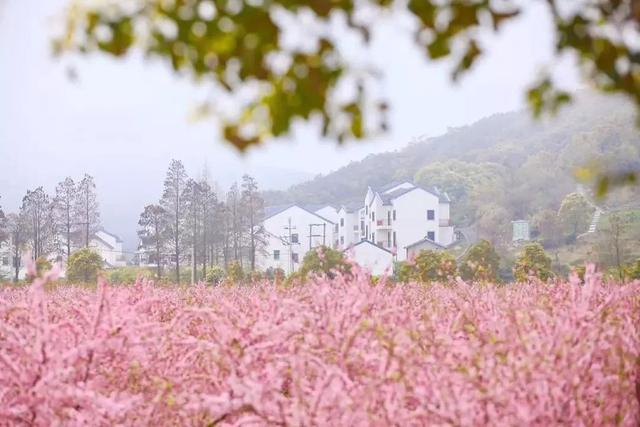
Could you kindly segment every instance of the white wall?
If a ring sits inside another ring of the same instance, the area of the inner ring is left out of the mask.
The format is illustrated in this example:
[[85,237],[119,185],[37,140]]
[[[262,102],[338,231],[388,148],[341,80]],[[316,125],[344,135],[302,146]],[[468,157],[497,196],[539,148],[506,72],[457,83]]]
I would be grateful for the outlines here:
[[333,232],[331,240],[331,243],[327,243],[327,247],[328,246],[336,248],[339,247],[339,230],[338,226],[339,214],[337,209],[329,205],[315,211],[313,212],[330,221],[334,224]]
[[[400,196],[392,201],[392,205],[396,212],[396,219],[393,224],[393,229],[396,233],[397,249],[398,260],[406,260],[406,252],[405,247],[426,237],[429,231],[434,232],[435,241],[440,243],[439,210],[439,200],[437,196],[419,188],[417,188]],[[428,220],[427,216],[427,210],[434,210],[434,220]]]
[[387,273],[392,274],[393,256],[390,252],[388,252],[367,241],[359,244],[355,245],[346,251],[347,257],[371,272],[371,274],[378,276]]
[[[270,267],[275,268],[281,268],[288,274],[299,269],[305,254],[309,251],[310,247],[314,248],[323,244],[323,226],[317,226],[313,227],[313,234],[321,236],[314,237],[309,241],[310,224],[325,224],[324,231],[324,243],[328,246],[333,245],[334,233],[334,227],[333,223],[297,206],[293,206],[265,220],[263,224],[268,236],[267,243],[262,253],[257,255],[257,263],[260,269],[264,270]],[[292,227],[291,234],[298,234],[298,243],[294,243],[290,246],[285,243],[289,237],[288,228],[290,218]],[[297,254],[298,262],[289,262],[293,254]],[[279,251],[279,260],[274,259],[275,250]]]
[[338,221],[339,231],[338,235],[339,243],[338,247],[341,249],[345,249],[360,241],[360,235],[359,216],[358,211],[349,212],[343,207],[339,212],[339,216]]

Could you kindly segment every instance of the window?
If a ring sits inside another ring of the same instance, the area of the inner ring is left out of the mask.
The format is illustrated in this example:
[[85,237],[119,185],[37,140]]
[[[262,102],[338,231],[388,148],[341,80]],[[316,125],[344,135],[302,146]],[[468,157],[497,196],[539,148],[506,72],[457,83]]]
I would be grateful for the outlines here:
[[397,245],[396,237],[396,233],[394,230],[393,235],[393,247],[396,247]]
[[7,257],[3,257],[2,260],[2,265],[4,266],[8,266],[9,264],[9,258]]
[[369,209],[367,205],[365,208],[365,212],[367,216],[369,213]]
[[427,210],[427,220],[434,220],[435,218],[435,211],[433,210]]
[[388,231],[387,234],[387,246],[390,247],[391,247],[391,232]]
[[360,230],[365,230],[365,228],[364,221],[361,221],[360,224]]
[[273,259],[275,260],[279,260],[280,258],[280,250],[274,250],[273,253]]
[[396,210],[393,210],[393,219],[395,222],[396,218]]
[[298,233],[297,235],[297,233],[293,233],[292,235],[291,233],[291,243],[299,243]]
[[435,233],[434,231],[430,231],[428,232],[427,233],[427,239],[433,241],[435,241]]
[[375,242],[375,233],[372,233],[371,236],[371,241],[374,242]]
[[344,243],[344,236],[341,236],[340,239],[340,244],[343,245]]
[[375,221],[375,212],[372,212],[371,217],[372,221]]
[[391,211],[388,211],[387,214],[387,225],[390,225],[391,223]]
[[368,232],[369,230],[368,224],[365,228],[365,240],[369,234]]
[[340,226],[343,227],[344,227],[344,218],[341,218],[340,221]]
[[297,253],[292,253],[291,256],[292,260],[294,263],[298,263],[299,262],[299,258]]

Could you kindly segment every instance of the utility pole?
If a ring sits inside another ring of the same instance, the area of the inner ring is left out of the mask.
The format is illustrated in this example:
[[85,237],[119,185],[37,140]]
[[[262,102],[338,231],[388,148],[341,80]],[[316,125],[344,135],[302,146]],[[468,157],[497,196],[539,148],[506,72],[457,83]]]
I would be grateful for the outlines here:
[[[313,249],[312,248],[312,238],[315,237],[322,237],[323,246],[326,246],[326,223],[321,223],[319,224],[309,224],[309,250]],[[313,234],[313,229],[316,227],[322,227],[322,234]]]
[[296,229],[296,227],[292,226],[291,217],[289,217],[288,220],[288,225],[284,228],[286,229],[288,233],[288,237],[286,241],[286,244],[289,248],[289,265],[290,269],[289,273],[292,273],[294,270],[293,256],[292,247],[293,243],[292,242],[292,230]]

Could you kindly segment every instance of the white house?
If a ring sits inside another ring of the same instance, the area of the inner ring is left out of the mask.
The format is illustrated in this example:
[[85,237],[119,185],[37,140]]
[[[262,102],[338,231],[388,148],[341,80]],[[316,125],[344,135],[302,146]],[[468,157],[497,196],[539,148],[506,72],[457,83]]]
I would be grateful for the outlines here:
[[345,250],[348,259],[350,259],[371,272],[371,274],[379,276],[386,273],[391,274],[394,257],[394,254],[389,250],[381,247],[367,240],[363,240]]
[[[338,212],[338,247],[343,249],[349,247],[362,240],[360,223],[361,223],[360,211],[363,207],[362,203],[359,202],[343,205]],[[364,216],[361,220],[364,221]]]
[[389,249],[396,254],[397,260],[401,261],[407,259],[406,247],[425,239],[446,247],[454,241],[454,231],[450,219],[449,199],[446,193],[440,193],[437,189],[428,190],[408,182],[401,182],[376,191],[369,186],[364,202],[364,231],[361,227],[361,234],[366,239],[383,248]]
[[[337,210],[332,206],[320,206],[305,208],[293,205],[272,209],[264,223],[268,238],[267,250],[269,254],[264,261],[265,268],[270,266],[283,268],[286,272],[295,271],[297,263],[290,260],[288,253],[300,261],[308,249],[322,244],[345,250],[349,249],[353,260],[379,274],[392,266],[393,260],[403,261],[419,250],[429,248],[444,249],[455,241],[455,236],[450,217],[450,198],[435,188],[430,190],[417,186],[407,180],[376,189],[369,186],[363,201],[344,205]],[[282,230],[290,230],[286,222],[290,218],[298,240],[305,231],[307,236],[313,235],[311,243],[303,242],[289,244],[288,235]],[[320,234],[323,241],[317,240]]]
[[332,221],[315,212],[294,204],[292,205],[269,208],[265,210],[265,218],[263,222],[266,238],[266,244],[264,248],[257,256],[256,262],[260,269],[264,270],[270,268],[280,268],[287,274],[298,270],[304,257],[309,250],[322,245],[333,246],[336,239],[336,224]]
[[123,242],[119,237],[103,229],[101,229],[92,236],[89,243],[89,247],[98,253],[103,260],[104,268],[113,268],[126,266],[126,261],[123,250]]
[[[123,250],[123,242],[119,237],[103,229],[101,229],[91,236],[89,243],[89,247],[100,255],[104,264],[104,268],[112,268],[125,266],[126,262]],[[16,262],[19,267],[18,274],[18,279],[23,280],[26,275],[26,269],[23,260],[29,253],[29,249],[24,250],[17,259],[14,255],[12,242],[8,241],[0,244],[0,279],[13,279],[15,276],[15,268]],[[66,253],[64,247],[49,254],[48,258],[51,263],[61,263],[63,267],[62,276],[64,276],[64,267],[66,263]],[[72,248],[72,253],[82,247],[75,244]],[[64,241],[63,237],[59,237],[58,242]]]

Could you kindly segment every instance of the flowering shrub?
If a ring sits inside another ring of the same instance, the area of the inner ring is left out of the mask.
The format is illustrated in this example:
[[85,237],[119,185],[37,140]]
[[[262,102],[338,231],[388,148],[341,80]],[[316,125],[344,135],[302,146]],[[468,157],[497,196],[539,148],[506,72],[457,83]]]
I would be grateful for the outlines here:
[[640,347],[640,282],[624,285],[605,283],[589,268],[583,285],[576,276],[568,283],[530,283],[517,286],[417,285],[390,286],[382,278],[377,286],[371,286],[368,276],[354,267],[351,276],[312,280],[305,285],[285,289],[265,284],[232,288],[199,286],[184,288],[157,287],[143,280],[134,285],[112,287],[103,282],[95,289],[61,285],[47,291],[39,278],[28,288],[0,287],[0,425],[172,426],[177,425],[322,425],[345,426],[388,425],[613,425],[636,426],[640,421],[638,386]]

